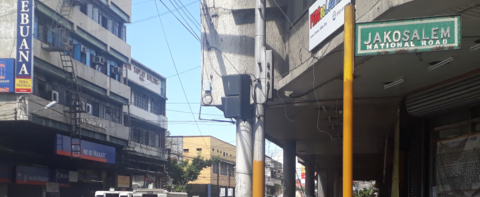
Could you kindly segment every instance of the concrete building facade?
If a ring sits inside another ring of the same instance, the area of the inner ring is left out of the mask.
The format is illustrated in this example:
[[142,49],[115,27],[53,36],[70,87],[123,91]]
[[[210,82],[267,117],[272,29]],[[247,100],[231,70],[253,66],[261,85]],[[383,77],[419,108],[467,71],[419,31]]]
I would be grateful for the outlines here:
[[174,158],[178,158],[182,160],[188,159],[190,160],[199,155],[207,159],[219,156],[220,162],[213,165],[212,167],[208,167],[202,170],[197,180],[189,183],[191,190],[190,195],[206,197],[223,196],[225,197],[234,195],[235,191],[235,165],[236,151],[235,146],[221,140],[212,136],[167,136],[167,144],[172,144],[172,146],[166,148],[170,153],[170,157]]
[[[131,0],[125,0],[17,0],[9,0],[0,2],[0,46],[0,61],[21,61],[25,57],[24,52],[18,50],[29,49],[31,60],[29,93],[14,93],[2,86],[0,96],[0,134],[4,139],[0,153],[2,164],[2,184],[0,194],[6,196],[45,196],[47,182],[59,184],[61,196],[92,196],[95,190],[122,189],[132,189],[134,177],[138,187],[151,185],[158,188],[165,186],[165,171],[166,154],[165,149],[165,132],[168,128],[165,111],[166,93],[166,78],[155,72],[131,57],[131,47],[126,41],[126,23],[131,22]],[[17,44],[21,37],[26,35],[26,31],[31,32],[32,44],[27,46]],[[32,26],[21,26],[29,21]],[[2,64],[7,67],[14,65],[6,63]],[[31,15],[22,12],[31,10]],[[21,79],[17,72],[16,80]]]
[[[355,20],[357,24],[363,23],[440,16],[461,18],[461,26],[450,33],[460,35],[460,48],[439,48],[428,51],[400,51],[355,57],[353,91],[353,180],[374,180],[380,196],[475,196],[477,180],[459,181],[455,176],[469,176],[456,174],[447,169],[465,169],[462,165],[471,165],[463,159],[446,159],[445,155],[461,155],[462,150],[445,149],[468,139],[475,141],[477,133],[477,111],[479,102],[476,89],[470,89],[477,83],[480,62],[478,46],[480,37],[478,6],[479,0],[457,1],[440,0],[436,1],[422,0],[352,0],[355,5]],[[266,48],[273,51],[273,92],[274,98],[265,105],[265,138],[284,148],[284,196],[291,197],[295,195],[295,172],[294,157],[298,156],[306,167],[306,196],[314,196],[313,180],[318,179],[318,196],[342,196],[343,78],[343,27],[328,35],[324,41],[310,49],[309,45],[311,25],[309,8],[316,2],[325,2],[332,7],[342,1],[294,1],[266,0]],[[207,1],[202,2],[202,99],[202,105],[222,108],[222,98],[224,94],[223,76],[241,74],[254,75],[255,66],[254,55],[255,22],[254,17],[255,1]],[[417,26],[426,32],[423,39],[437,38],[424,26]],[[330,19],[344,12],[332,12],[321,16]],[[433,69],[428,69],[445,60],[449,63]],[[397,81],[399,85],[387,86]],[[467,147],[464,152],[470,151]]]

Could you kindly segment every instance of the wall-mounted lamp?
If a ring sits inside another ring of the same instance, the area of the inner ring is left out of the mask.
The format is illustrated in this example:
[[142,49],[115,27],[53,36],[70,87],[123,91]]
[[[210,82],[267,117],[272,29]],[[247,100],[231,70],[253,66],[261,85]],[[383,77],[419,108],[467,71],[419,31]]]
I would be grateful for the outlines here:
[[446,59],[439,62],[432,63],[430,64],[434,64],[432,66],[428,67],[428,71],[431,71],[440,67],[449,63],[453,61],[455,59],[452,57],[450,57]]
[[394,81],[390,83],[384,85],[384,89],[387,89],[397,85],[404,82],[404,79],[400,79],[395,81]]
[[476,43],[474,46],[470,47],[470,51],[474,51],[480,49],[480,39],[473,42]]
[[43,108],[38,109],[32,112],[33,113],[38,112],[36,111],[47,109],[57,104],[57,101],[53,101],[48,104]]

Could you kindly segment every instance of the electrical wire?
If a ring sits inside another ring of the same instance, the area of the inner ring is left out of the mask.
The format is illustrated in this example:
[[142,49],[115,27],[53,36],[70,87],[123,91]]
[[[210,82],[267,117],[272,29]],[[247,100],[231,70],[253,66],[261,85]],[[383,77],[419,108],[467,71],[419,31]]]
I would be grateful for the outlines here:
[[284,101],[279,95],[278,92],[280,91],[276,91],[277,95],[278,98],[282,101],[284,109],[284,112],[286,119],[290,121],[290,122],[294,122],[297,120],[293,120],[289,118],[287,114],[287,110],[286,105]]
[[[131,23],[127,24],[129,25],[136,24],[146,21],[159,17],[156,15],[152,16],[146,18],[140,19]],[[186,7],[194,4],[198,2],[199,1],[195,1],[191,2],[185,5],[184,7]],[[170,12],[164,12],[160,14],[162,16],[168,14],[170,14]],[[178,13],[178,10],[174,10],[172,11],[177,11]],[[155,0],[151,0],[153,1]]]
[[188,9],[179,9],[182,8],[182,4],[181,6],[179,2],[178,4],[178,0],[173,0],[173,1],[178,8],[178,9],[182,10],[181,11],[185,17],[186,18],[192,23],[192,26],[196,27],[196,28],[199,32],[201,31],[200,28],[200,24],[193,19],[191,18],[191,14]]
[[326,134],[331,137],[329,138],[332,140],[337,139],[333,137],[329,132],[321,130],[319,127],[320,114],[320,110],[318,108],[320,108],[320,101],[319,103],[315,87],[315,82],[316,78],[315,73],[315,65],[312,65],[313,72],[313,79],[312,86],[316,101],[317,101],[317,123],[316,124],[317,130],[323,133],[327,133]]
[[194,22],[195,21],[198,25],[201,25],[199,21],[198,23],[198,21],[194,20],[195,18],[190,12],[187,8],[186,10],[186,6],[182,4],[184,3],[181,2],[181,0],[175,0],[177,1],[181,4],[184,9],[185,7],[186,12],[190,15],[191,19],[193,19]]
[[[203,135],[195,117],[193,114],[193,111],[190,104],[186,93],[184,88],[183,84],[179,75],[178,69],[175,63],[172,52],[170,48],[170,47],[165,30],[163,26],[163,24],[158,8],[156,0],[155,3],[159,20],[161,25],[162,30],[170,55],[171,59],[178,77],[182,90],[183,93],[188,104],[192,117],[194,120],[196,124],[196,126],[201,136],[203,136]],[[205,139],[201,138],[204,142],[206,147],[208,147],[207,142],[206,144]],[[163,4],[166,5],[160,0],[158,0]]]
[[[192,32],[196,32],[195,31],[190,25],[181,12],[178,12],[178,16],[179,14],[180,16],[183,20],[183,22],[185,22],[185,24],[189,27]],[[169,1],[172,5],[174,8],[175,9],[179,10],[178,9],[180,8],[177,8],[173,2],[171,1],[173,0],[169,0]],[[199,27],[198,30],[199,31],[200,31]]]
[[[196,69],[201,67],[202,66],[198,66],[181,72],[179,73],[180,75],[190,71],[192,71]],[[174,75],[172,75],[165,78],[167,79],[177,76],[177,74],[176,74]]]
[[[169,11],[182,25],[199,43],[201,39],[189,29],[184,25],[186,24],[183,24],[183,23],[170,9],[162,0],[159,0]],[[157,7],[157,12],[160,18],[160,12],[159,14],[158,7],[156,2],[155,0],[156,9]],[[178,75],[178,72],[177,73]]]

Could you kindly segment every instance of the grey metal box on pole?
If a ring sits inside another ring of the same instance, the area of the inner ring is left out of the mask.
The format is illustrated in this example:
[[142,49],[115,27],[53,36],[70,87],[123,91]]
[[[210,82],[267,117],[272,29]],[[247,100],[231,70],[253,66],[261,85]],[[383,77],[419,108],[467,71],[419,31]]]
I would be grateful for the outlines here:
[[252,81],[250,75],[244,74],[239,75],[231,75],[223,76],[222,78],[224,86],[225,97],[222,97],[222,105],[225,118],[237,118],[245,120],[251,118],[252,114],[250,104],[250,97],[251,85]]

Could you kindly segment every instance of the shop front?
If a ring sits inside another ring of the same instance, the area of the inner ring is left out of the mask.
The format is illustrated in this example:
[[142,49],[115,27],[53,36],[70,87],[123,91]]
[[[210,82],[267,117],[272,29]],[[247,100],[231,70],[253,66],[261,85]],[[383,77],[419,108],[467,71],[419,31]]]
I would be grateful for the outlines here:
[[410,126],[405,126],[409,131],[402,132],[409,139],[403,141],[403,145],[409,147],[405,157],[406,164],[404,168],[404,175],[407,179],[405,186],[410,194],[419,194],[423,196],[434,196],[438,197],[463,196],[480,196],[480,90],[479,86],[480,80],[480,74],[473,72],[455,78],[440,85],[413,94],[406,97],[406,107],[409,114],[419,117],[416,121],[408,121],[404,119],[404,122],[410,122]]

